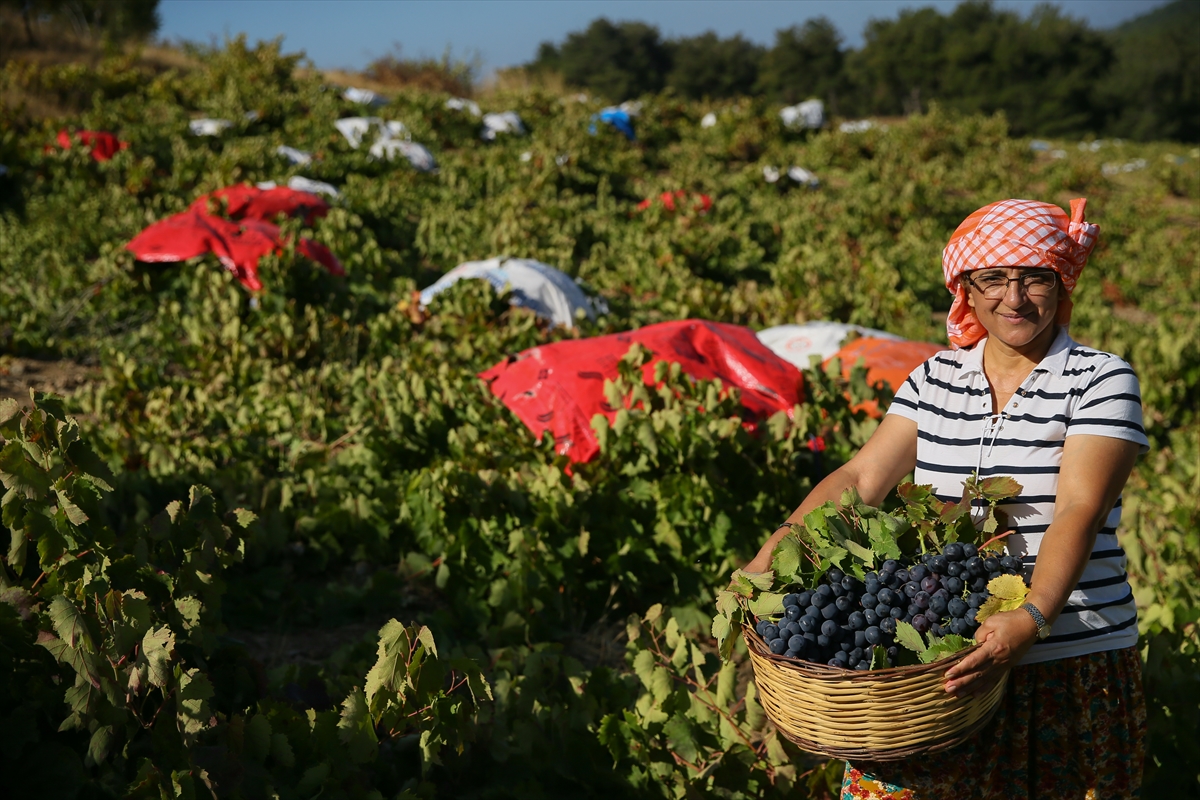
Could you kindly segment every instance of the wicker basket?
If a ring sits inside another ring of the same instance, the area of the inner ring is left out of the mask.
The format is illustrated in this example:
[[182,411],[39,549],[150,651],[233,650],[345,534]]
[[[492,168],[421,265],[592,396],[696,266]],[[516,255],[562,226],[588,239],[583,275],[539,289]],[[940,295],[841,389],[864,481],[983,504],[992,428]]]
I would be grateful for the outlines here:
[[946,670],[973,651],[974,647],[930,664],[868,671],[846,670],[772,654],[758,633],[748,626],[742,629],[748,647],[760,701],[767,715],[781,733],[805,751],[848,760],[891,761],[922,753],[936,752],[959,744],[984,726],[998,708],[1008,674],[985,694],[958,698],[943,690]]

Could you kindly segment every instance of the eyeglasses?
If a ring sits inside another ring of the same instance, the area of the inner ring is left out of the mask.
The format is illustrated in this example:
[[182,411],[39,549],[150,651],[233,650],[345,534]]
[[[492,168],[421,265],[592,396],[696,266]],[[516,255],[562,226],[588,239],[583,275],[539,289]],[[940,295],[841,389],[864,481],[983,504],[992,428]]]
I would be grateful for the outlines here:
[[964,280],[988,299],[1000,299],[1006,295],[1010,282],[1017,282],[1026,294],[1031,297],[1040,297],[1048,295],[1057,284],[1057,275],[1054,271],[1038,269],[1010,278],[1002,272],[997,271],[964,276]]

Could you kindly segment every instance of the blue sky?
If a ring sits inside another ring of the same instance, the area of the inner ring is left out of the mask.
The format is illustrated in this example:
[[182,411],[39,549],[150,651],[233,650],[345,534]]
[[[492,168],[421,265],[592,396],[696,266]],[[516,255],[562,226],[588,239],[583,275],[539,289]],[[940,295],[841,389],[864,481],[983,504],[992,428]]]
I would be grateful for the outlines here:
[[[284,36],[285,51],[303,50],[319,69],[361,69],[372,59],[398,51],[405,57],[439,57],[449,48],[453,56],[466,60],[479,57],[484,73],[532,60],[540,41],[561,41],[568,32],[582,29],[596,17],[605,16],[612,20],[638,20],[657,25],[665,36],[689,36],[712,30],[725,37],[739,33],[752,41],[770,45],[775,31],[824,14],[836,25],[850,46],[861,45],[863,27],[870,18],[893,18],[901,9],[933,6],[947,13],[957,4],[956,0],[695,0],[443,0],[436,2],[417,0],[164,0],[160,5],[162,38],[207,42],[244,32],[252,42]],[[1163,4],[1169,0],[1059,0],[1053,4],[1097,28],[1111,27]],[[1038,4],[1032,0],[996,0],[995,6],[1027,14]]]

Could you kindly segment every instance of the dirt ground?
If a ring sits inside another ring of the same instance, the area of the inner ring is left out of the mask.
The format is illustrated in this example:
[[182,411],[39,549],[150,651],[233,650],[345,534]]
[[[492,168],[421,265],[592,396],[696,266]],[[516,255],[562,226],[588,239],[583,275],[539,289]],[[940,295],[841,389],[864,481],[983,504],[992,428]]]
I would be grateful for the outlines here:
[[96,368],[82,365],[69,360],[41,360],[9,356],[0,356],[0,398],[13,397],[26,407],[30,404],[29,391],[31,387],[39,391],[67,395],[86,383],[99,372]]

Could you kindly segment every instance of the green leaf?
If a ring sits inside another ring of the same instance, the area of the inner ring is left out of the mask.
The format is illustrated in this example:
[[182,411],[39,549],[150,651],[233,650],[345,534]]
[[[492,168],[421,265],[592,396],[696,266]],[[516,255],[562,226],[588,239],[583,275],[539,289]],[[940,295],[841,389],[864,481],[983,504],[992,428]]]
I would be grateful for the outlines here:
[[745,696],[745,721],[748,728],[754,731],[762,731],[767,719],[765,711],[757,698],[757,688],[754,680],[750,680],[747,685]]
[[699,756],[699,752],[693,735],[691,722],[682,714],[674,714],[663,727],[663,733],[666,738],[668,748],[689,763],[694,764]]
[[871,651],[871,658],[870,669],[883,669],[891,666],[888,657],[886,648],[881,645],[875,645]]
[[950,656],[974,645],[975,641],[952,633],[935,642],[926,650],[918,656],[923,663],[930,663]]
[[214,690],[207,676],[195,667],[186,671],[180,671],[178,675],[179,686],[177,696],[177,716],[180,731],[186,742],[194,741],[200,732],[209,727],[212,717],[207,701],[214,695]]
[[734,703],[736,686],[738,665],[731,661],[724,664],[719,671],[718,676],[716,699],[716,704],[723,709],[727,709]]
[[435,657],[438,655],[432,632],[428,627],[423,625],[417,632],[417,640],[424,646],[427,653]]
[[645,688],[649,689],[651,685],[653,674],[656,663],[655,658],[652,652],[648,650],[640,650],[634,658],[633,667],[635,673]]
[[801,541],[794,532],[789,532],[778,542],[773,551],[771,565],[774,572],[787,582],[791,582],[800,574],[806,558]]
[[[722,615],[718,615],[714,617],[711,628],[711,635],[718,641],[718,650],[722,659],[728,659],[732,654],[735,637],[731,635],[733,628],[731,621],[728,617]],[[641,651],[644,653],[648,651]]]
[[89,652],[94,652],[94,646],[83,615],[78,608],[65,597],[57,594],[52,600],[49,609],[50,620],[55,631],[62,640],[71,648],[78,649],[81,645]]
[[247,758],[256,763],[262,764],[271,752],[272,742],[272,727],[270,722],[264,714],[255,714],[247,720],[244,729],[243,751]]
[[844,544],[849,553],[860,561],[872,567],[876,564],[874,552],[851,540],[846,540]]
[[768,590],[773,586],[775,573],[771,571],[759,573],[752,573],[739,569],[732,572],[730,590],[741,596],[749,598],[758,590]]
[[90,738],[86,757],[84,763],[88,766],[98,765],[107,761],[115,740],[115,727],[110,725],[105,725],[97,728]]
[[299,797],[312,798],[319,796],[330,774],[330,765],[324,762],[310,767],[305,770],[296,786],[296,792]]
[[748,604],[750,611],[758,617],[771,616],[777,615],[783,613],[783,598],[787,595],[784,593],[765,592],[750,600]]
[[142,657],[145,661],[147,666],[147,676],[150,683],[157,687],[165,687],[172,677],[171,657],[175,644],[175,635],[166,625],[158,628],[147,631],[142,640]]
[[289,769],[293,767],[295,762],[295,757],[290,742],[285,734],[281,733],[274,733],[271,738],[271,757],[273,761],[282,766]]
[[732,615],[738,611],[740,607],[738,603],[737,596],[734,592],[726,590],[718,591],[716,606],[719,613],[728,617]]
[[18,402],[13,398],[6,397],[0,399],[0,425],[7,423],[16,417],[21,413],[21,408]]
[[927,650],[927,646],[923,638],[920,633],[916,631],[910,623],[901,620],[897,622],[895,638],[897,643],[914,652],[921,654]]
[[78,440],[71,443],[66,449],[67,458],[74,467],[76,473],[94,485],[105,491],[112,492],[115,479],[108,465],[98,457],[92,448],[84,441]]
[[372,712],[378,714],[386,703],[384,692],[396,692],[406,684],[408,672],[407,660],[409,636],[405,627],[395,619],[391,619],[380,629],[376,662],[367,673],[365,684],[365,694]]
[[375,757],[378,749],[378,743],[365,696],[360,689],[354,688],[343,702],[341,715],[337,726],[339,741],[344,745],[353,763],[365,763]]
[[0,481],[7,489],[16,491],[29,500],[38,500],[46,496],[51,486],[51,479],[47,472],[27,459],[25,449],[19,440],[14,439],[7,442],[0,450]]
[[87,522],[89,518],[82,510],[67,497],[65,491],[57,490],[55,493],[58,505],[70,523],[77,526],[81,526]]
[[871,525],[868,529],[870,546],[879,561],[890,559],[900,559],[901,552],[897,539],[907,526],[903,521],[887,513],[880,513],[873,522],[877,522],[879,526]]

